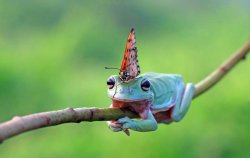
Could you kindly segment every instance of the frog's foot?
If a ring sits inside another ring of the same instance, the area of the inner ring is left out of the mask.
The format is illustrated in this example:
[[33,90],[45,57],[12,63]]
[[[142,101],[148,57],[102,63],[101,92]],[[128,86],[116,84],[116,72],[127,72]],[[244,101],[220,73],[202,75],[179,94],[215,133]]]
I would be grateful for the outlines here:
[[118,132],[122,130],[123,128],[122,129],[122,124],[117,122],[118,121],[107,121],[108,127],[114,132]]
[[122,130],[133,129],[131,130],[139,131],[136,121],[133,120],[127,117],[123,117],[125,118],[118,119],[118,121],[117,122],[123,125],[121,126]]
[[122,118],[117,121],[117,122],[122,124],[122,130],[125,131],[129,129],[136,131],[143,132],[152,131],[156,130],[158,126],[156,121],[153,116],[151,112],[149,111],[148,113],[148,117],[141,120],[133,120],[127,117]]

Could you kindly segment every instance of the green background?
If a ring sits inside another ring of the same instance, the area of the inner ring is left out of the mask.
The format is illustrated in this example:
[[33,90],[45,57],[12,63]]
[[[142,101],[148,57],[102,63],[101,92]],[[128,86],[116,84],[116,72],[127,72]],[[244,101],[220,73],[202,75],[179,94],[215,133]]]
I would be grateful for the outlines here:
[[[152,71],[157,72],[182,74],[186,82],[197,82],[205,77],[243,44],[248,38],[250,34],[250,4],[248,0],[197,1],[193,0],[161,1],[120,1],[87,1],[45,0],[41,1],[33,0],[0,0],[0,122],[6,121],[17,115],[24,115],[38,112],[61,109],[68,107],[106,107],[110,106],[110,100],[107,96],[106,80],[110,75],[119,73],[115,70],[104,70],[105,66],[116,67],[120,66],[128,33],[131,27],[135,27],[136,31],[139,61],[142,72]],[[182,122],[169,125],[159,125],[158,131],[145,133],[131,132],[130,138],[123,133],[114,133],[109,130],[105,122],[99,122],[75,124],[69,124],[32,131],[10,139],[0,145],[0,157],[17,157],[21,158],[32,157],[140,157],[148,158],[155,157],[250,157],[250,151],[250,85],[250,60],[241,63],[231,72],[220,83],[200,97],[194,100],[188,113]]]

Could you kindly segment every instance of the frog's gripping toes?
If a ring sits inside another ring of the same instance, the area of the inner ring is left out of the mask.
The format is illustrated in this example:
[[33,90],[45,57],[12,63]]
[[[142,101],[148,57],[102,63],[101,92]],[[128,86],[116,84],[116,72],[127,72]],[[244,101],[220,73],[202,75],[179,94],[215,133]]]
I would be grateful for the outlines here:
[[135,39],[134,29],[132,29],[129,35],[119,75],[114,75],[108,78],[107,84],[108,86],[108,95],[112,100],[111,108],[128,108],[136,113],[140,116],[141,120],[133,120],[127,117],[125,117],[115,121],[108,121],[109,128],[115,132],[121,131],[125,131],[125,133],[129,134],[128,129],[142,132],[149,131],[153,131],[157,129],[157,123],[170,123],[174,121],[177,122],[181,120],[185,115],[190,105],[195,92],[195,88],[193,84],[189,83],[185,85],[182,79],[181,75],[173,74],[151,73],[145,73],[140,76],[140,68],[138,63],[137,54],[137,49]]

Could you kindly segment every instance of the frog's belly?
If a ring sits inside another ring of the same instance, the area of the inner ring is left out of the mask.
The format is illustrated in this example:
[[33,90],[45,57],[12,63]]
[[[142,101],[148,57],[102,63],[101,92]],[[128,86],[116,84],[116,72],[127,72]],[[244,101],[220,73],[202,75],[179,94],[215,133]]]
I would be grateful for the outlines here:
[[163,111],[157,112],[153,114],[155,118],[155,120],[159,123],[167,123],[168,124],[172,122],[171,114],[173,109],[173,107],[171,107],[171,108],[165,111]]
[[112,107],[115,108],[127,108],[139,114],[143,113],[145,110],[149,110],[150,109],[151,101],[149,100],[147,100],[134,101],[122,100],[124,101],[113,99],[112,102]]

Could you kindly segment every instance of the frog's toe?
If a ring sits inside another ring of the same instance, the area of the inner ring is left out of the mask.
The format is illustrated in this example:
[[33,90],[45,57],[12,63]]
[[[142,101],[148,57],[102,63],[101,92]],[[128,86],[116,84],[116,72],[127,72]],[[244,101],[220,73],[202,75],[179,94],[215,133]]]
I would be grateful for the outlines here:
[[122,130],[122,124],[118,123],[114,121],[108,121],[108,127],[114,132],[118,132]]
[[122,130],[122,126],[120,124],[119,126],[116,124],[112,124],[114,123],[110,124],[109,123],[109,128],[114,132],[118,132]]
[[122,128],[118,128],[108,127],[114,132],[118,132],[122,130]]

